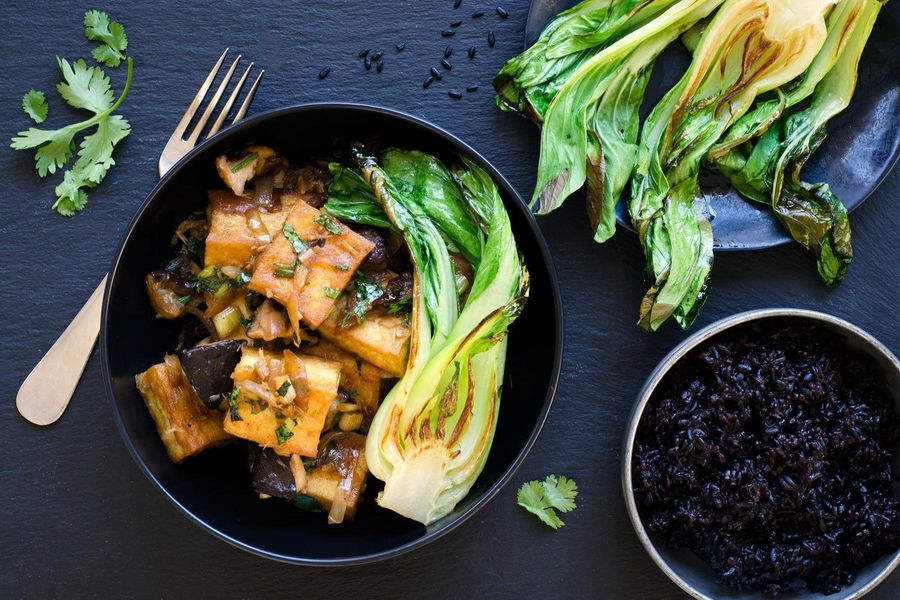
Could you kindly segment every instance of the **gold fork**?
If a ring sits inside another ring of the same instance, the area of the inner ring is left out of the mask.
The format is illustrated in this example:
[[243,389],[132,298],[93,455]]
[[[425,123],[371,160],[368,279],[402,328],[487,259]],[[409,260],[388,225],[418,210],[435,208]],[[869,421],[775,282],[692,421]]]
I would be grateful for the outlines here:
[[[19,389],[16,400],[17,409],[24,418],[37,425],[50,425],[61,416],[72,397],[99,334],[102,302],[107,276],[101,282],[69,325],[28,376]],[[163,150],[158,165],[160,176],[164,175],[172,166],[193,148],[231,80],[241,58],[237,56],[227,71],[213,96],[188,137],[184,137],[188,126],[196,114],[230,50],[226,48],[199,89]],[[210,137],[220,130],[254,65],[250,63],[237,82],[206,136]],[[252,102],[264,72],[260,71],[233,119],[232,125],[243,119]]]

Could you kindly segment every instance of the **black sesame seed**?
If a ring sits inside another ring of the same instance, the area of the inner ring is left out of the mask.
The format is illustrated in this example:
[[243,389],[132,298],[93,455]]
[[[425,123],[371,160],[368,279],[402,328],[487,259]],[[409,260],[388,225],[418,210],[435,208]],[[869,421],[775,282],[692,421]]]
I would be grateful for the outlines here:
[[376,65],[376,70],[379,74],[380,73],[384,70],[383,69],[384,64],[382,60],[379,60]]
[[480,86],[476,85],[471,85],[466,88],[467,93],[468,92],[474,92],[478,90]]
[[455,0],[453,6],[454,9],[458,9],[461,5],[462,4],[462,0]]
[[383,51],[379,51],[374,53],[371,56],[372,61],[376,61],[380,60],[383,56]]
[[442,74],[436,68],[432,67],[430,70],[431,75],[437,80],[441,80],[442,78]]
[[442,37],[452,37],[455,33],[455,31],[451,30],[444,30],[440,33]]
[[423,89],[428,88],[434,81],[434,77],[429,76],[426,80],[425,79],[422,85]]
[[362,59],[363,58],[367,56],[370,50],[368,49],[363,49],[365,50],[361,50],[358,54],[358,57]]
[[445,50],[444,53],[444,58],[449,58],[452,54],[453,50],[453,46],[452,45],[448,45]]
[[476,52],[476,48],[473,46],[468,49],[468,55],[469,59],[474,59]]
[[496,9],[497,14],[502,18],[505,19],[508,17],[508,12],[503,8],[498,6]]
[[488,43],[490,47],[494,47],[495,45],[496,40],[495,35],[493,31],[489,31],[487,38]]
[[395,47],[397,52],[401,52],[405,49],[406,45],[405,43],[400,43],[402,44],[397,44]]
[[459,90],[455,89],[451,89],[453,90],[448,91],[448,95],[452,98],[457,100],[462,98],[462,94]]
[[482,11],[476,11],[475,13],[474,11],[471,17],[472,19],[476,19],[480,18],[484,16],[484,12]]
[[367,71],[371,69],[371,60],[369,56],[366,56],[364,60],[364,65]]
[[446,59],[442,59],[441,61],[441,65],[447,70],[452,70],[452,65]]
[[331,66],[323,68],[319,73],[317,78],[321,80],[324,79],[329,75],[331,71]]
[[462,23],[462,21],[458,20],[457,20],[450,22],[450,28],[455,28],[459,27]]

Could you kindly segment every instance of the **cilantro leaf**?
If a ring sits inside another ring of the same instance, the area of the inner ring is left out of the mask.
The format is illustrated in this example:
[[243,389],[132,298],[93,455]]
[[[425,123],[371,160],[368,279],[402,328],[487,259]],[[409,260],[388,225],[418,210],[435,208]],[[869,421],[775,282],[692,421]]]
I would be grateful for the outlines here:
[[554,529],[558,529],[564,525],[554,511],[546,503],[542,483],[538,481],[530,481],[523,484],[517,493],[517,504],[533,514],[539,517],[542,522]]
[[279,445],[283,444],[293,437],[293,428],[289,421],[286,420],[275,430],[277,442]]
[[114,98],[109,78],[100,67],[88,67],[84,59],[79,59],[70,64],[66,59],[57,58],[59,66],[66,81],[57,84],[57,90],[66,102],[76,108],[81,108],[96,113],[100,113],[110,109]]
[[577,485],[574,481],[563,476],[549,475],[542,484],[545,499],[550,506],[563,513],[573,510],[576,506],[574,500],[578,493]]
[[88,40],[102,42],[99,46],[92,51],[93,57],[100,63],[112,68],[118,67],[125,56],[128,43],[122,24],[110,20],[108,15],[104,12],[94,10],[90,10],[85,13],[83,21],[85,28],[84,34]]
[[34,120],[38,124],[42,123],[47,117],[49,109],[43,92],[31,88],[24,96],[22,100],[22,107],[25,113]]
[[539,517],[544,523],[554,529],[564,526],[564,522],[557,516],[556,511],[568,512],[576,508],[574,500],[577,495],[577,484],[572,480],[563,476],[550,475],[543,481],[526,481],[517,492],[517,504]]
[[111,115],[110,117],[101,121],[94,133],[84,137],[82,141],[75,166],[83,173],[86,180],[96,184],[102,180],[108,170],[115,162],[112,157],[114,146],[130,134],[130,123],[119,115]]
[[61,216],[72,216],[77,212],[83,209],[88,200],[87,193],[81,188],[92,187],[91,182],[85,180],[77,170],[74,168],[65,172],[63,181],[55,188],[57,199],[53,207]]

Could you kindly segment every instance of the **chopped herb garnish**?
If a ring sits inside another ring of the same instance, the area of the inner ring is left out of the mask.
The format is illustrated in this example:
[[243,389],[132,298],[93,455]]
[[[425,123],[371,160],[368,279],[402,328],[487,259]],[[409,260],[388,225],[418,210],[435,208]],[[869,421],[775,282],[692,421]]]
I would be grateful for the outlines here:
[[202,262],[204,251],[204,242],[188,234],[182,243],[181,253],[191,258]]
[[240,320],[240,324],[246,329],[247,329],[252,325],[253,321],[253,315],[246,317],[241,317]]
[[243,420],[237,410],[238,405],[238,401],[239,390],[235,386],[232,391],[228,393],[226,397],[229,407],[230,417],[232,421],[241,421]]
[[310,496],[303,494],[299,494],[294,497],[293,503],[296,508],[306,511],[313,512],[322,512],[322,507],[318,500]]
[[232,165],[230,169],[231,173],[237,173],[258,160],[259,154],[255,152],[249,154],[238,162],[236,164]]
[[403,314],[410,312],[412,309],[412,298],[406,298],[388,303],[388,313],[392,315]]
[[292,428],[288,421],[284,421],[275,431],[278,445],[283,444],[287,441],[293,437],[293,433]]
[[254,310],[255,306],[255,302],[256,298],[260,296],[257,292],[252,291],[248,291],[245,296],[245,304],[248,310]]
[[278,395],[282,397],[286,396],[291,387],[290,381],[286,380],[277,390]]
[[332,234],[340,234],[342,230],[341,226],[331,217],[327,214],[323,213],[312,220],[320,225],[328,232]]
[[233,288],[246,286],[250,281],[251,278],[246,272],[240,271],[234,278],[229,281],[229,285]]
[[341,265],[332,265],[332,268],[339,271],[347,271],[349,270],[349,266],[344,264],[339,264]]
[[292,278],[295,272],[295,268],[293,265],[281,263],[274,263],[274,274],[278,277],[288,278]]
[[300,238],[294,227],[286,223],[283,226],[282,231],[285,237],[290,243],[295,253],[299,256],[309,248],[309,244]]
[[324,293],[328,298],[335,299],[339,297],[341,292],[340,290],[327,286],[323,286]]
[[357,323],[362,323],[373,303],[384,294],[383,288],[378,284],[370,279],[362,273],[358,271],[354,275],[351,285],[352,286],[354,302],[347,313],[343,316],[342,324],[346,324],[352,316],[356,317]]
[[181,296],[178,298],[178,302],[182,304],[186,304],[190,302],[193,298],[195,296],[191,295],[183,295],[185,296]]
[[219,267],[208,267],[198,274],[198,288],[200,292],[206,293],[219,294],[226,282]]

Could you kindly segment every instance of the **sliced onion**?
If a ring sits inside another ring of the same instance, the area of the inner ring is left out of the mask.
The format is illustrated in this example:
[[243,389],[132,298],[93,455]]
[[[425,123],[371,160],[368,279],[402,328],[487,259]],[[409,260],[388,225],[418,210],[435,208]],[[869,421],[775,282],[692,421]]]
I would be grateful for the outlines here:
[[267,387],[253,380],[245,380],[238,383],[238,386],[241,392],[245,397],[254,398],[265,401],[272,404],[276,403],[275,397]]
[[339,524],[343,522],[346,512],[347,504],[342,492],[338,491],[337,495],[334,499],[328,515],[328,524]]
[[290,467],[294,480],[297,494],[305,492],[307,484],[307,478],[305,469],[301,457],[296,454],[290,456]]
[[284,370],[295,392],[294,404],[300,409],[306,411],[308,404],[309,385],[307,373],[305,367],[298,357],[291,350],[284,350]]

